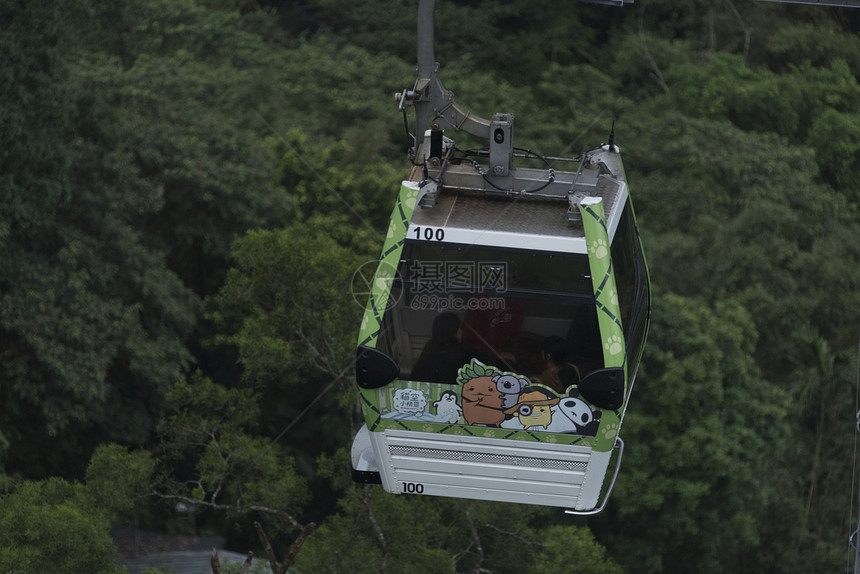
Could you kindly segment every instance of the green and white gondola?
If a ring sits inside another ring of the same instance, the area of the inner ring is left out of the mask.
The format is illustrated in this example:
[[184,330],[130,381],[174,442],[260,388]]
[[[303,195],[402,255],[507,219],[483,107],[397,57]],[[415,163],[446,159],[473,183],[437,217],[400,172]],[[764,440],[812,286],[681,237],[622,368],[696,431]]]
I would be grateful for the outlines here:
[[[419,18],[419,78],[413,90],[402,93],[401,106],[415,106],[418,128],[410,177],[401,184],[359,332],[356,376],[365,421],[352,446],[353,478],[361,482],[380,482],[387,492],[431,495],[565,507],[572,513],[596,513],[605,505],[624,450],[619,434],[646,338],[650,304],[648,274],[622,163],[614,140],[574,158],[549,158],[513,148],[513,116],[498,113],[488,122],[461,110],[440,84]],[[488,150],[461,152],[442,130],[454,127],[488,139]],[[515,167],[514,158],[521,157],[536,158],[543,162],[536,167]],[[613,452],[617,452],[612,480],[605,484]]]

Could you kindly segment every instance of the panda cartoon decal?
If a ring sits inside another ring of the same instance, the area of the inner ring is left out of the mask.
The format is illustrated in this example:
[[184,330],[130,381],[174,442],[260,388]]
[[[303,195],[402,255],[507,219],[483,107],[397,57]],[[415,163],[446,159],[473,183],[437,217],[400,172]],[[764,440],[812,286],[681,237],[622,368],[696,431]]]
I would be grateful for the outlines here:
[[578,396],[579,392],[575,389],[570,391],[569,395],[561,399],[557,408],[563,415],[573,423],[575,433],[586,436],[595,436],[598,429],[602,411],[594,410]]

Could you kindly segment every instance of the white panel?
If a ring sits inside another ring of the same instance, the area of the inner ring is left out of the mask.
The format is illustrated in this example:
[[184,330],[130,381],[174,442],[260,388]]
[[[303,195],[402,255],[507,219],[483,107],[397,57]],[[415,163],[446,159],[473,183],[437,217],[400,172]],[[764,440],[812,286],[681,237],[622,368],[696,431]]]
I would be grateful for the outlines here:
[[594,451],[589,464],[585,479],[582,485],[582,491],[579,499],[575,507],[576,510],[588,510],[597,506],[601,489],[611,456],[611,452],[600,452]]
[[[586,254],[587,250],[585,239],[581,237],[565,237],[523,233],[514,233],[449,227],[445,229],[444,242],[469,245],[477,245],[521,249],[532,249],[542,251]],[[407,237],[414,238],[415,234],[413,224]]]
[[406,470],[423,472],[429,475],[437,474],[456,475],[471,475],[514,480],[528,480],[562,484],[581,483],[585,478],[585,469],[564,471],[539,468],[524,468],[520,466],[479,464],[452,460],[442,460],[426,458],[398,457],[394,456],[393,460],[398,473]]
[[[590,447],[544,443],[388,429],[382,432],[369,432],[376,454],[385,491],[398,494],[420,490],[420,494],[546,505],[587,510],[596,507],[611,452],[595,452]],[[392,447],[399,453],[392,456]],[[426,453],[418,449],[430,449]]]
[[446,435],[403,430],[389,429],[384,431],[389,444],[399,444],[425,448],[462,448],[469,451],[469,446],[478,447],[474,452],[501,454],[505,454],[513,456],[528,456],[587,461],[593,450],[592,448],[585,446],[532,441],[504,439],[462,435]]
[[580,491],[580,486],[576,484],[565,484],[545,482],[534,480],[519,480],[508,478],[496,478],[483,475],[449,475],[433,472],[419,472],[400,469],[395,474],[397,480],[399,492],[403,492],[402,483],[421,483],[426,490],[432,486],[448,486],[477,488],[502,492],[518,492],[526,494],[540,494],[560,496],[565,496],[569,498],[568,505],[572,506]]

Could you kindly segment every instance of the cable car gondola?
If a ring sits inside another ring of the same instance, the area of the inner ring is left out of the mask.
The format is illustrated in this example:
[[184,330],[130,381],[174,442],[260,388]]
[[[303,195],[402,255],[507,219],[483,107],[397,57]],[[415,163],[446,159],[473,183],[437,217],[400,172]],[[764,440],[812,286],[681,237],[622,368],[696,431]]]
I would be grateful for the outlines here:
[[[556,506],[581,515],[598,512],[604,507],[620,464],[623,447],[619,434],[648,329],[650,298],[648,274],[613,127],[607,143],[572,158],[540,156],[513,146],[513,115],[497,113],[489,121],[464,111],[441,85],[433,55],[433,0],[420,0],[418,24],[418,78],[413,88],[398,95],[399,109],[415,108],[416,123],[411,172],[400,188],[359,332],[356,377],[365,422],[352,445],[353,479],[359,482],[380,482],[385,491]],[[445,132],[459,129],[489,142],[485,150],[462,151]],[[612,453],[617,450],[615,469],[602,502],[598,503]],[[519,167],[513,163],[527,157],[539,160],[539,167]]]

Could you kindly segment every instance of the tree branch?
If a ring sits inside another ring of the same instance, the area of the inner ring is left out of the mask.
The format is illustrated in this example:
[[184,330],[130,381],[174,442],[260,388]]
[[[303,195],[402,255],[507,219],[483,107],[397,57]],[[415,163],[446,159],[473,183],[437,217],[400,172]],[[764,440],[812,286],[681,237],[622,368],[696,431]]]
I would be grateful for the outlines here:
[[370,495],[372,491],[369,484],[364,490],[364,495],[359,495],[356,490],[356,495],[360,498],[365,508],[374,533],[381,550],[380,572],[385,573],[386,567],[388,549],[385,537],[375,517],[370,504]]
[[743,59],[745,64],[747,63],[751,38],[752,28],[746,26],[739,11],[731,0],[726,0],[726,2],[729,6],[734,14],[740,26],[744,32],[744,42]]
[[210,564],[213,574],[221,574],[221,571],[219,557],[217,551],[217,549],[213,548],[212,555],[210,559]]
[[283,561],[279,563],[276,558],[274,551],[268,538],[262,526],[259,522],[255,521],[254,526],[267,554],[273,574],[285,574],[292,565],[298,553],[308,536],[310,536],[316,528],[316,523],[311,522],[304,526],[301,532],[292,544]]
[[499,533],[519,540],[523,542],[531,547],[538,547],[542,546],[541,542],[537,541],[531,540],[517,533],[501,529],[494,525],[489,523],[486,523],[481,526],[488,529],[494,530]]
[[468,508],[465,513],[467,518],[470,531],[470,537],[476,548],[478,559],[476,567],[471,571],[475,574],[481,574],[489,571],[485,569],[482,565],[485,557],[483,547],[479,536],[477,530],[471,517],[471,514]]
[[300,534],[293,543],[290,548],[281,565],[280,570],[277,574],[286,574],[289,569],[292,565],[298,553],[305,541],[315,530],[317,525],[312,521],[305,526]]
[[246,506],[219,504],[182,495],[166,494],[152,491],[152,495],[163,500],[176,500],[217,510],[232,511],[238,514],[247,514],[251,512],[259,512],[279,517],[287,520],[296,529],[303,530],[304,526],[299,522],[290,514],[278,509],[257,505]]
[[268,558],[273,574],[277,574],[278,570],[280,566],[276,558],[274,551],[268,538],[260,522],[254,521],[254,526]]
[[652,70],[651,76],[661,87],[666,95],[670,95],[670,90],[655,60],[648,49],[644,28],[644,3],[640,11],[639,26],[639,31],[642,49],[651,66]]
[[249,551],[245,560],[242,565],[240,569],[239,574],[250,574],[250,569],[254,554],[253,551]]

